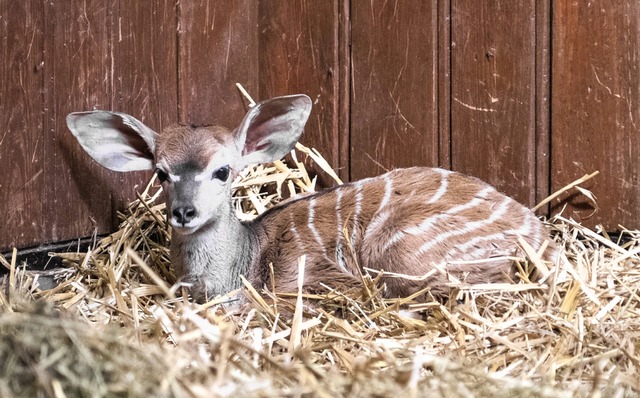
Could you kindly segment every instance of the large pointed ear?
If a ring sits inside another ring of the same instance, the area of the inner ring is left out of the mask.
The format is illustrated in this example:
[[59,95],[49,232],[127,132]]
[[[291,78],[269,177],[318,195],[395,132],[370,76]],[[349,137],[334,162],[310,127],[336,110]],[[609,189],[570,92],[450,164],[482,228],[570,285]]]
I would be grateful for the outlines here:
[[242,154],[241,167],[255,163],[270,162],[281,158],[293,149],[303,131],[311,110],[312,104],[311,99],[305,95],[291,95],[271,99],[259,103],[251,108],[236,131],[236,139],[239,146],[243,147]]
[[156,138],[157,134],[151,129],[135,118],[124,113],[105,111],[92,111],[88,112],[78,112],[69,114],[66,119],[68,127],[84,149],[93,159],[106,168],[116,171],[129,171],[153,169],[153,165]]

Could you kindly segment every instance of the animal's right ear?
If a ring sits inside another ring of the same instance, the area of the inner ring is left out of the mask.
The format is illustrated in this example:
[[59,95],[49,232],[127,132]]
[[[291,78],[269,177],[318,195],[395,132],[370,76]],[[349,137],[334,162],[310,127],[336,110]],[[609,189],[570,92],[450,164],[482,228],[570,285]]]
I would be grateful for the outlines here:
[[120,112],[100,111],[91,111],[87,112],[78,112],[69,114],[66,119],[68,127],[86,152],[97,162],[108,169],[121,172],[153,169],[155,145],[157,135],[154,131],[132,116]]
[[301,134],[311,112],[312,102],[307,95],[290,95],[270,99],[257,104],[250,109],[240,125],[236,130],[236,139],[242,150],[241,167],[254,163],[261,163],[270,162],[281,158],[293,149]]

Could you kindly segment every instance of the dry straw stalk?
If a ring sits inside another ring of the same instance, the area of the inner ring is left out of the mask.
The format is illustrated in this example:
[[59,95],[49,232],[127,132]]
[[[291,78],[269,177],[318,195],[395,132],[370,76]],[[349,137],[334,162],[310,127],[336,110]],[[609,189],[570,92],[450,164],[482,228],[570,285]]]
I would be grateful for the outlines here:
[[[529,258],[515,258],[521,279],[513,284],[471,286],[451,280],[452,299],[445,303],[436,301],[416,302],[415,296],[392,300],[381,298],[381,275],[374,270],[362,276],[362,288],[330,290],[325,295],[305,295],[299,292],[274,292],[269,287],[249,286],[201,305],[191,303],[173,274],[167,249],[170,236],[163,204],[159,204],[160,188],[152,181],[122,216],[121,227],[86,253],[59,253],[66,265],[59,284],[51,290],[39,290],[37,274],[0,258],[10,271],[0,295],[0,361],[3,372],[0,382],[0,396],[168,396],[191,397],[230,396],[386,396],[509,397],[638,396],[640,357],[640,254],[639,231],[626,231],[615,241],[559,215],[548,223],[556,240],[565,249],[558,265],[544,264],[537,253],[524,246]],[[287,196],[312,192],[316,184],[299,161],[290,167],[282,162],[246,169],[235,182],[234,205],[242,219],[250,219]],[[320,154],[302,147],[302,152],[317,161]]]

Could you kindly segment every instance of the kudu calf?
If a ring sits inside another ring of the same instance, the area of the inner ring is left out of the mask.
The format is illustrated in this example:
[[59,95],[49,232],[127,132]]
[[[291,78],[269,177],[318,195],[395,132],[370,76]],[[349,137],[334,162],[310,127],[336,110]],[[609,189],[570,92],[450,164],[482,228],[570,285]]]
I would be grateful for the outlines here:
[[[219,295],[241,286],[239,275],[244,275],[257,287],[274,285],[277,291],[296,291],[297,259],[306,254],[305,285],[308,290],[320,289],[321,284],[331,285],[359,283],[359,273],[363,267],[416,276],[424,275],[435,269],[435,273],[421,281],[387,277],[386,296],[405,296],[429,285],[436,295],[447,292],[448,273],[470,283],[505,281],[513,274],[512,262],[504,257],[515,254],[519,235],[537,251],[549,235],[541,222],[530,210],[477,179],[439,168],[414,168],[394,170],[383,175],[350,183],[280,204],[250,222],[239,222],[231,205],[231,184],[240,170],[250,164],[276,160],[288,153],[298,141],[311,110],[311,101],[306,95],[292,95],[267,100],[252,107],[234,132],[221,127],[172,126],[158,134],[132,116],[118,112],[98,111],[73,113],[67,116],[68,127],[88,154],[103,166],[116,171],[155,169],[167,195],[167,215],[173,228],[171,254],[177,274],[193,285],[192,292],[197,299]],[[271,281],[270,263],[275,271]]]

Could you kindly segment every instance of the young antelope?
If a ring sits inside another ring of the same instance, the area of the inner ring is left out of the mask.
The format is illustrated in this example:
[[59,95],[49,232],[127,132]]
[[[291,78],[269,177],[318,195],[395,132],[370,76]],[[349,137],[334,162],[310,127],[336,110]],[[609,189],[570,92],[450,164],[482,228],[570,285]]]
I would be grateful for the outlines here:
[[[274,286],[279,293],[296,291],[299,256],[306,255],[304,282],[307,291],[322,290],[321,285],[359,284],[362,267],[393,273],[427,277],[422,279],[386,278],[386,297],[405,296],[429,286],[434,295],[447,294],[450,275],[469,283],[507,282],[514,274],[512,262],[504,257],[518,254],[517,238],[521,237],[537,251],[549,237],[542,222],[527,208],[478,179],[438,168],[411,168],[394,170],[383,175],[354,182],[282,203],[250,222],[242,222],[237,219],[231,204],[231,185],[238,172],[249,164],[274,161],[288,153],[299,139],[311,110],[311,100],[306,95],[291,95],[263,101],[250,109],[238,128],[173,126],[158,134],[132,116],[120,112],[98,111],[72,113],[67,116],[68,127],[88,154],[100,164],[114,171],[156,170],[167,196],[167,216],[172,227],[171,258],[178,275],[192,286],[192,294],[199,300],[226,293],[241,286],[240,275],[244,275],[257,288]],[[556,251],[551,244],[545,258],[553,261]],[[271,281],[270,263],[274,271]]]

